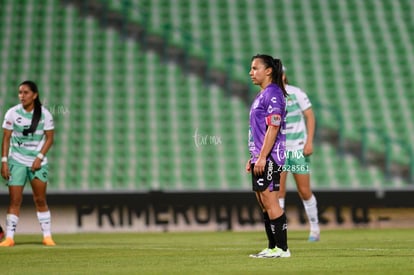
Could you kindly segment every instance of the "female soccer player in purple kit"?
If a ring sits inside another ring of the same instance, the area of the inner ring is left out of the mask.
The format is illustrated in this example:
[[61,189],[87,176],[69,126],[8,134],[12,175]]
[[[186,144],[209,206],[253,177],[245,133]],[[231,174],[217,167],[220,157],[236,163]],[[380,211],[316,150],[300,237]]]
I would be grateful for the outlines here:
[[286,216],[283,209],[279,206],[277,192],[279,188],[280,173],[285,162],[285,127],[286,107],[285,98],[287,95],[282,81],[283,69],[281,61],[268,55],[259,54],[252,57],[251,68],[249,74],[252,80],[253,84],[260,86],[261,90],[255,99],[250,109],[249,142],[249,149],[251,157],[246,164],[246,172],[252,172],[252,187],[255,192],[259,204],[263,212],[265,229],[268,240],[268,247],[256,254],[251,254],[250,257],[257,258],[269,258],[290,257],[291,255],[287,243],[287,223]]

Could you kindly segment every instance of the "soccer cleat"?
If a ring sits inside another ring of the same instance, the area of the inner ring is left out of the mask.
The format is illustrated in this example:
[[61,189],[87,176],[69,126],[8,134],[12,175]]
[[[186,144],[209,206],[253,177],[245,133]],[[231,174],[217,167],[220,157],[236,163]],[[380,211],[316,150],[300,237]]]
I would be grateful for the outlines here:
[[260,257],[272,251],[272,249],[268,248],[266,248],[264,249],[258,253],[256,254],[250,254],[249,257],[254,258],[262,258]]
[[[287,258],[291,256],[289,249],[285,251],[277,247],[273,248],[275,249],[265,249],[258,253],[259,254],[253,254],[254,258]],[[251,257],[253,256],[251,255],[250,255]]]
[[6,238],[5,240],[0,243],[0,247],[10,247],[14,246],[15,243],[13,239],[11,238]]
[[315,231],[311,231],[309,235],[308,241],[311,242],[318,242],[320,239],[320,232]]
[[270,251],[270,252],[263,255],[262,256],[261,258],[287,258],[291,256],[289,249],[285,251],[277,247],[276,247]]
[[51,237],[46,237],[44,238],[42,243],[46,246],[55,246],[56,244]]

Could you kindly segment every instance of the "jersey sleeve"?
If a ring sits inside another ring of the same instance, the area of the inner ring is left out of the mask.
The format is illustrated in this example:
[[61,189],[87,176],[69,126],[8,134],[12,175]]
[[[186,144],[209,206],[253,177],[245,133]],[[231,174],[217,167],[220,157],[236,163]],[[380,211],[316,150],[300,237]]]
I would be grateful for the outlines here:
[[53,130],[54,128],[54,123],[53,118],[51,114],[47,109],[43,109],[44,115],[44,130]]
[[2,128],[3,127],[5,129],[9,130],[13,130],[13,121],[14,121],[13,117],[13,113],[11,109],[9,109],[6,113],[4,119]]
[[263,102],[265,107],[267,111],[266,118],[266,125],[269,126],[280,126],[282,120],[282,116],[284,113],[285,106],[285,102],[284,98],[282,94],[279,95],[278,91],[272,93],[270,93],[268,97],[264,98]]
[[301,90],[296,94],[297,100],[301,110],[304,111],[312,107],[312,105],[306,93]]

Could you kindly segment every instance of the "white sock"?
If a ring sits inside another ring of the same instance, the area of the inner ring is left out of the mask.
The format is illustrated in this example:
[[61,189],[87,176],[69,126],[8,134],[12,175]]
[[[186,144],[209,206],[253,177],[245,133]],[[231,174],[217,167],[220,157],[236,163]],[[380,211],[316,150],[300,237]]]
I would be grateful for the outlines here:
[[14,236],[19,219],[19,217],[13,214],[7,214],[6,217],[6,237],[9,238],[14,239]]
[[312,194],[311,198],[308,200],[304,200],[302,201],[310,224],[310,230],[313,231],[319,232],[320,230],[318,223],[318,215],[317,202],[315,196]]
[[278,201],[279,199],[279,204],[282,209],[284,210],[285,206],[285,198],[279,198]]
[[43,233],[43,237],[50,237],[51,235],[51,215],[50,211],[45,211],[47,212],[37,212],[37,216]]

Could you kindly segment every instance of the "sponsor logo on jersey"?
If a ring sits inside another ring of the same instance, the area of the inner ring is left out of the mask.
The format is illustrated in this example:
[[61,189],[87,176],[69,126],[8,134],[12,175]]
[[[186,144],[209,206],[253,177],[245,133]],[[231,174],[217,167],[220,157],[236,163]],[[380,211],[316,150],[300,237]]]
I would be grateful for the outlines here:
[[273,111],[274,110],[272,105],[269,105],[267,111],[268,113],[272,113]]

